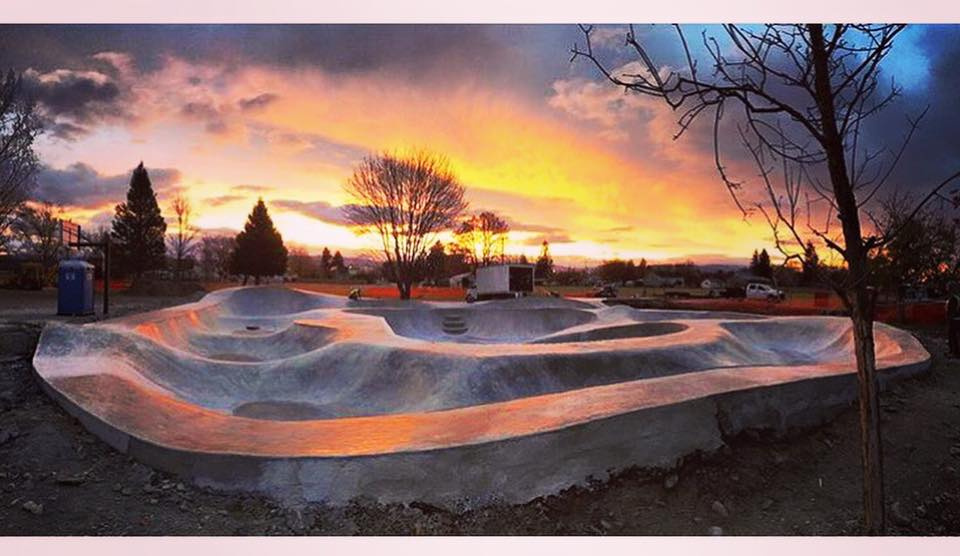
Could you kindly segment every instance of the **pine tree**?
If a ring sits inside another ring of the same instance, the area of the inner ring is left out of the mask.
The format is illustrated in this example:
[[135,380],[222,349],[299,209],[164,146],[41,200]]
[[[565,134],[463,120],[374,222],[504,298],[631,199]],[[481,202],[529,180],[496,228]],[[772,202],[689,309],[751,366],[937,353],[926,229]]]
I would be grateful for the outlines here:
[[255,283],[259,284],[261,276],[273,276],[285,273],[288,252],[284,246],[282,236],[276,229],[261,197],[248,217],[244,229],[236,237],[236,248],[234,254],[234,269],[238,274],[249,275],[255,277]]
[[551,278],[553,274],[553,260],[550,254],[548,241],[544,240],[542,244],[541,252],[536,262],[535,269],[535,278],[542,280],[547,280]]
[[127,195],[127,201],[116,206],[111,235],[116,242],[115,249],[119,270],[125,273],[132,273],[137,279],[146,271],[162,268],[165,262],[165,240],[166,225],[157,202],[148,173],[141,161],[132,174]]
[[331,277],[332,273],[332,257],[330,252],[328,248],[324,247],[321,257],[321,268],[320,270],[323,278],[327,278]]
[[759,254],[757,260],[757,264],[756,275],[773,279],[773,269],[769,255],[766,249],[762,249]]
[[334,275],[338,275],[342,274],[346,272],[346,266],[342,255],[338,249],[333,256],[331,263],[331,265]]
[[441,241],[437,240],[430,249],[424,263],[424,277],[435,285],[438,285],[444,277],[447,264],[447,256],[444,245]]
[[818,281],[818,274],[820,265],[818,253],[811,241],[808,241],[805,246],[802,266],[801,283],[806,286],[816,285]]

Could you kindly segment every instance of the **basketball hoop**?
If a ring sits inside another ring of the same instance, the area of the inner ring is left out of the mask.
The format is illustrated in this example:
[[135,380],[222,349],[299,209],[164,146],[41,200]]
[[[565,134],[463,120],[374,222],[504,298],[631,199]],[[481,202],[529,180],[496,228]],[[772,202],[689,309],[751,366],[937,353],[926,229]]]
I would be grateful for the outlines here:
[[81,226],[71,221],[60,220],[60,241],[62,245],[72,246],[70,245],[81,242]]
[[62,244],[72,248],[93,248],[101,250],[104,264],[103,269],[103,316],[109,315],[109,297],[111,258],[111,243],[109,233],[105,234],[102,241],[97,242],[88,240],[84,242],[81,228],[78,224],[68,221],[60,220],[60,236]]

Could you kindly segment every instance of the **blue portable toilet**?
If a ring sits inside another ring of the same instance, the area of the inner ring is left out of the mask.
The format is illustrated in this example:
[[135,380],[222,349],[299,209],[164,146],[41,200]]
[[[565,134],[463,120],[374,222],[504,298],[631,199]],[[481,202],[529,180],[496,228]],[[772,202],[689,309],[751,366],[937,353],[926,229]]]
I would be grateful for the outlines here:
[[94,298],[93,294],[94,280],[94,266],[84,261],[78,260],[64,260],[59,263],[58,280],[58,315],[89,315],[94,313]]

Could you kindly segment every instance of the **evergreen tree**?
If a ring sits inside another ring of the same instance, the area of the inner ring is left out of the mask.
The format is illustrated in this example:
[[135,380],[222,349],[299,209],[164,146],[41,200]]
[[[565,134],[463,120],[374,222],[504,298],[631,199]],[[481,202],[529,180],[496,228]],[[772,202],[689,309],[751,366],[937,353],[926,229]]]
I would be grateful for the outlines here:
[[759,256],[759,252],[755,249],[752,254],[751,260],[749,266],[749,270],[752,275],[759,275],[758,272]]
[[285,273],[288,252],[283,243],[282,236],[276,229],[261,197],[248,217],[244,229],[236,237],[236,248],[234,254],[234,267],[237,273],[255,278],[255,283],[259,284],[261,276],[273,276]]
[[340,275],[346,273],[346,266],[342,255],[338,249],[334,254],[331,263],[331,267],[334,275]]
[[162,268],[165,262],[165,239],[166,225],[157,202],[148,173],[141,161],[132,174],[127,195],[127,201],[116,206],[111,235],[116,242],[115,251],[119,270],[124,273],[132,273],[137,279],[146,271]]
[[803,285],[810,286],[818,283],[818,272],[820,264],[819,257],[815,248],[811,241],[808,241],[805,246],[802,267],[801,282]]
[[550,254],[548,241],[544,240],[542,244],[541,252],[535,264],[535,277],[542,280],[547,280],[551,278],[553,274],[553,260]]
[[322,251],[321,260],[321,267],[320,271],[323,278],[329,278],[332,274],[332,257],[329,250],[326,246]]
[[444,277],[447,264],[447,256],[444,245],[441,241],[437,240],[430,249],[424,263],[425,268],[424,271],[425,278],[430,281],[435,285],[439,284]]
[[773,275],[773,269],[769,255],[766,249],[762,249],[759,254],[757,260],[756,270],[755,274],[758,276],[764,277],[772,279]]

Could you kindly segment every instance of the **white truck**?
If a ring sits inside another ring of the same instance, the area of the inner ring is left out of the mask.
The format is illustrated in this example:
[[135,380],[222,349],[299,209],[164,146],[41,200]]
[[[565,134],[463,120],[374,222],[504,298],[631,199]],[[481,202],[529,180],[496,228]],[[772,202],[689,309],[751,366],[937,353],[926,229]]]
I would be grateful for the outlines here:
[[481,267],[476,270],[475,285],[467,291],[466,302],[472,302],[487,299],[521,297],[534,292],[534,272],[535,266],[531,264],[501,264]]
[[783,291],[762,283],[749,283],[745,289],[745,297],[748,299],[764,299],[777,301],[781,301],[785,299],[785,295]]

